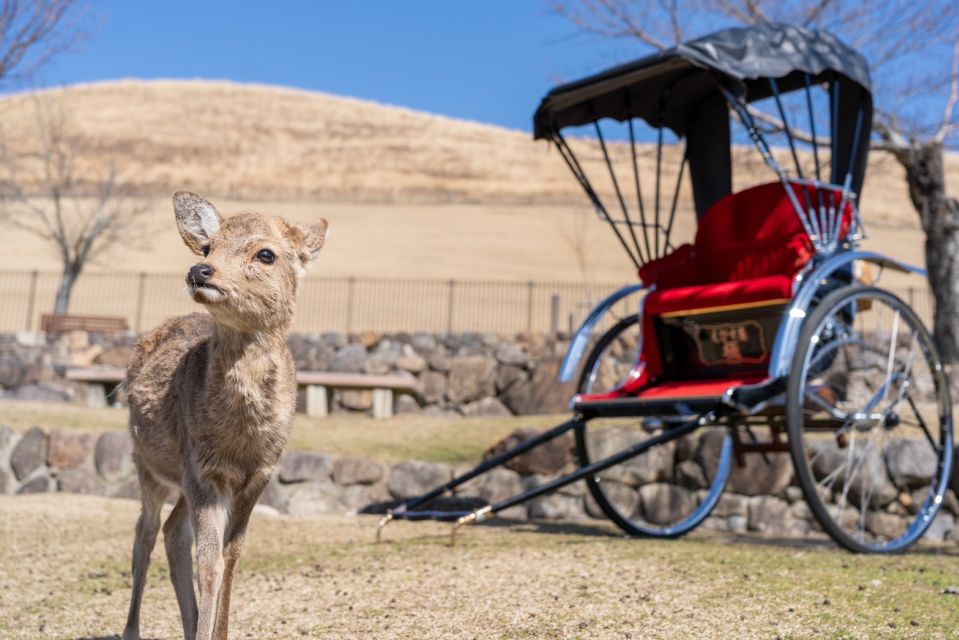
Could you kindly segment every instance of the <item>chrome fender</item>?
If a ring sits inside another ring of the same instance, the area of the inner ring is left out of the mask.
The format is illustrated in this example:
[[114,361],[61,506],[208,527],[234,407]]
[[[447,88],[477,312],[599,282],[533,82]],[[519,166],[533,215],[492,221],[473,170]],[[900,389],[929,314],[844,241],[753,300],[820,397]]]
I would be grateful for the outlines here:
[[796,290],[777,332],[770,357],[769,370],[770,377],[775,378],[785,377],[788,373],[802,327],[804,321],[809,312],[809,308],[817,291],[825,279],[840,268],[858,260],[875,264],[881,267],[915,275],[926,276],[925,269],[897,261],[877,253],[864,251],[847,251],[831,256],[809,272],[801,275],[794,286]]
[[611,307],[624,298],[646,289],[642,284],[625,286],[609,296],[592,309],[587,317],[577,330],[571,342],[560,368],[558,379],[562,382],[566,382],[572,380],[576,373],[595,326]]

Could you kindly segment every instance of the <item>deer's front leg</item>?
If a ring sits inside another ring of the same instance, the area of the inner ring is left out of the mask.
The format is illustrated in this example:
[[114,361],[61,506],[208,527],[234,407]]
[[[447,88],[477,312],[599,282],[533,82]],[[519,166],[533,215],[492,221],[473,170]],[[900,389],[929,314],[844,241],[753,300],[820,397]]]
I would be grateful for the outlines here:
[[224,569],[223,546],[225,529],[232,509],[232,499],[215,488],[201,481],[189,482],[196,548],[199,595],[198,615],[196,640],[211,640],[216,619],[217,607]]
[[225,564],[214,633],[214,640],[227,640],[229,618],[230,600],[234,572],[242,549],[246,530],[252,511],[260,495],[268,480],[268,476],[250,482],[236,497],[233,510],[227,526],[223,553]]

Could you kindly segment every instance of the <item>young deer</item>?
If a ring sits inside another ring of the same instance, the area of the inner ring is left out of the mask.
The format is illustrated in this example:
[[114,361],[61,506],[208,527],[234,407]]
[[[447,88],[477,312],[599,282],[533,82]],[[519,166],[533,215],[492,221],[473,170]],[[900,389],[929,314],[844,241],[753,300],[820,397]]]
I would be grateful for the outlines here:
[[[128,370],[130,425],[142,497],[142,511],[137,523],[132,562],[132,597],[123,640],[139,639],[139,614],[150,557],[160,526],[160,509],[169,495],[179,490],[179,497],[163,528],[170,575],[179,605],[185,638],[226,640],[232,581],[251,511],[272,473],[291,432],[296,400],[295,369],[287,344],[299,278],[325,242],[328,226],[324,219],[305,228],[260,213],[244,213],[223,219],[212,205],[193,193],[177,192],[173,199],[177,226],[186,246],[205,259],[190,269],[186,279],[192,298],[211,312],[170,319],[140,339]],[[199,609],[193,587],[192,542],[195,538],[198,574]]]

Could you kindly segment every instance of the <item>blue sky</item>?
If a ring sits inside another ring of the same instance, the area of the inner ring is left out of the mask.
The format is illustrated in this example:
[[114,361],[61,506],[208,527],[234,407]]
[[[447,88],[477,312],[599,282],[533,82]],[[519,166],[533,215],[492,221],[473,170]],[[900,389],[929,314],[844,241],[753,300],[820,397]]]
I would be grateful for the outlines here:
[[90,5],[87,19],[93,36],[77,50],[63,55],[28,81],[30,86],[46,86],[118,78],[208,78],[286,85],[368,99],[526,130],[539,99],[552,85],[584,75],[640,53],[626,42],[607,42],[581,35],[565,20],[551,13],[548,2],[540,0],[493,0],[482,2],[409,1],[317,2],[283,0],[268,3],[100,0]]

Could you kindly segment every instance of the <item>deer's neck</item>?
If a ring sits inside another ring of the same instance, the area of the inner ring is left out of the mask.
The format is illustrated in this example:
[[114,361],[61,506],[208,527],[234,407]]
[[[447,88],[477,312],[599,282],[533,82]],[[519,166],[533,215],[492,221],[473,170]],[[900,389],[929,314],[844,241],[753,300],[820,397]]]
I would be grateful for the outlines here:
[[219,326],[211,339],[207,377],[207,393],[219,410],[229,413],[233,422],[263,422],[276,407],[286,405],[279,396],[293,386],[293,372],[284,331],[241,333]]

